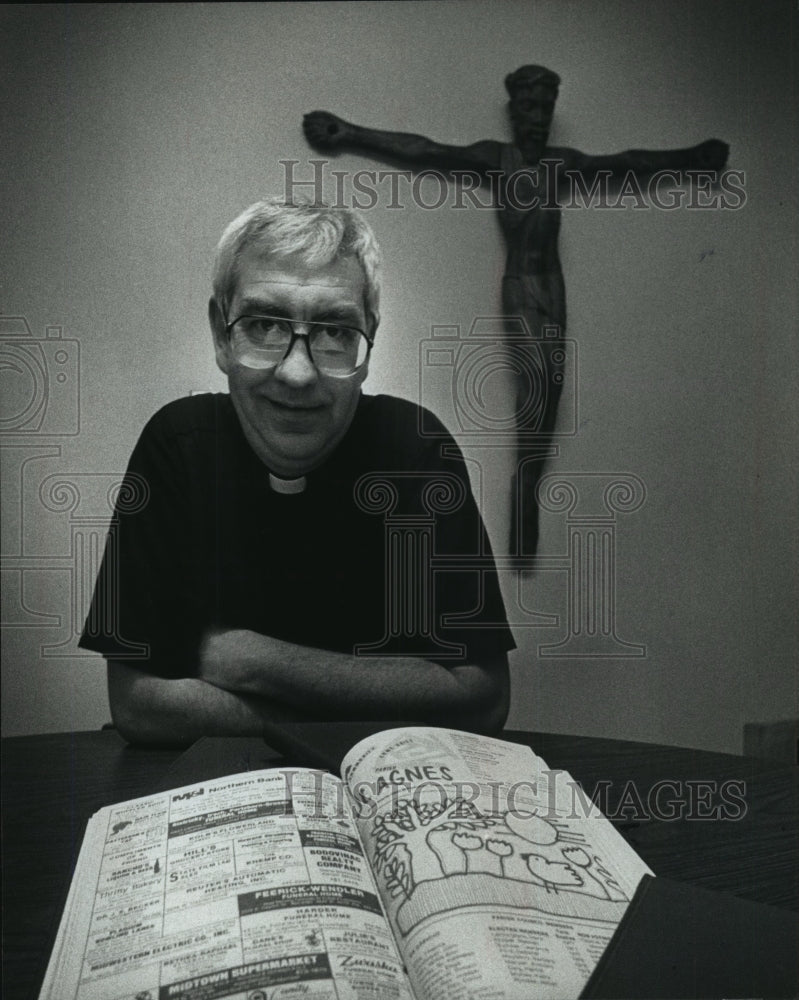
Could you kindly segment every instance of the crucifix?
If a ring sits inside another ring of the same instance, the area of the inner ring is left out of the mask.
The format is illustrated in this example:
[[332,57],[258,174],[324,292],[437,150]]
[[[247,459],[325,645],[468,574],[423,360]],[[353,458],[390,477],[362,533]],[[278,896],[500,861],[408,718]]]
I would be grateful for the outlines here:
[[[525,65],[506,77],[513,143],[485,140],[463,146],[443,144],[419,135],[364,128],[323,110],[304,115],[303,130],[313,148],[324,151],[350,149],[391,159],[418,169],[473,172],[486,182],[497,181],[495,202],[507,250],[502,292],[503,312],[508,321],[520,320],[527,337],[513,339],[517,445],[516,471],[512,491],[510,552],[514,555],[534,556],[538,537],[537,485],[552,451],[551,443],[563,381],[563,352],[550,349],[566,332],[565,286],[558,250],[560,222],[558,191],[578,178],[582,192],[592,192],[597,181],[647,178],[662,171],[720,171],[726,163],[728,146],[715,138],[689,148],[662,151],[630,150],[610,155],[588,155],[572,148],[547,146],[560,80],[558,75],[539,65]],[[536,388],[546,390],[541,405],[530,405],[531,373],[543,363],[546,369]]]

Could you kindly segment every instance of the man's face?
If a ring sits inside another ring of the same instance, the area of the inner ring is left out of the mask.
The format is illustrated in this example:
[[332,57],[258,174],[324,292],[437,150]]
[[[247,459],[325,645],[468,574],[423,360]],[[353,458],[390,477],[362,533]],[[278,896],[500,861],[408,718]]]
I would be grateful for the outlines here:
[[[337,378],[319,373],[309,357],[304,336],[296,339],[288,356],[276,368],[265,370],[247,368],[236,361],[224,330],[225,321],[212,299],[210,309],[217,364],[228,377],[231,398],[248,442],[267,467],[280,477],[297,478],[319,465],[331,454],[345,434],[353,418],[367,366],[348,378]],[[239,276],[226,319],[228,323],[245,314],[262,314],[304,321],[334,321],[372,333],[367,323],[364,304],[365,276],[355,257],[344,257],[315,268],[292,256],[275,259],[248,254],[239,262]]]
[[547,141],[552,121],[557,91],[545,84],[535,84],[527,86],[521,84],[515,88],[510,103],[510,116],[516,144],[521,147],[545,146]]

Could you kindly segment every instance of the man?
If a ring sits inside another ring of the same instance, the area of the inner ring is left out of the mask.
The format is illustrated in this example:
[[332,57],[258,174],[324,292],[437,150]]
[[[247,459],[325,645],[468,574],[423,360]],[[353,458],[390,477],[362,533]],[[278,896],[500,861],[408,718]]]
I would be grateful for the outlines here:
[[484,140],[463,146],[443,144],[422,136],[361,127],[322,110],[305,115],[303,126],[307,140],[319,150],[353,149],[397,160],[417,168],[475,172],[484,180],[496,181],[496,204],[507,250],[502,292],[503,312],[509,319],[521,317],[531,338],[526,344],[522,336],[513,342],[517,368],[515,409],[519,438],[516,484],[512,492],[511,553],[534,555],[538,537],[537,485],[549,453],[563,381],[564,352],[557,350],[557,339],[566,335],[566,296],[558,246],[561,219],[558,198],[571,188],[590,193],[600,178],[615,178],[618,183],[631,174],[637,179],[657,172],[693,169],[718,171],[726,164],[728,145],[714,138],[691,148],[665,151],[633,150],[605,156],[588,155],[572,148],[547,146],[561,77],[540,65],[524,65],[506,77],[513,143]]
[[[487,541],[458,448],[419,436],[419,409],[406,401],[361,393],[379,320],[378,249],[367,223],[349,211],[264,201],[252,206],[229,226],[218,245],[209,315],[218,366],[228,377],[230,395],[199,395],[170,403],[150,420],[133,452],[81,644],[106,656],[112,717],[128,741],[187,743],[202,735],[259,734],[266,720],[330,718],[407,719],[485,730],[501,728],[508,708],[507,650],[513,646]],[[369,504],[369,488],[390,492],[395,510],[419,524],[431,489],[443,484],[461,499],[444,505],[434,525],[435,552],[455,559],[423,599],[417,628],[392,629],[392,607],[424,589],[425,581],[399,581],[383,518]],[[457,559],[482,557],[481,568],[458,571]],[[130,502],[138,487],[147,502]]]

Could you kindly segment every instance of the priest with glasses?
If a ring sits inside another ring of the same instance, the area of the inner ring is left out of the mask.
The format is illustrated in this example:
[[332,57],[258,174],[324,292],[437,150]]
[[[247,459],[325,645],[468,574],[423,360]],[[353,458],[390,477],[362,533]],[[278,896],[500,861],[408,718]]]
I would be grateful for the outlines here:
[[421,435],[420,407],[396,397],[362,393],[379,321],[379,249],[366,220],[347,209],[275,200],[255,203],[227,227],[216,250],[209,315],[217,364],[227,377],[229,393],[196,395],[170,402],[151,418],[133,449],[80,644],[106,658],[112,719],[130,742],[187,744],[204,735],[259,735],[267,723],[296,720],[405,720],[484,731],[501,729],[507,715],[509,694],[507,652],[515,645],[507,624],[489,541],[472,495],[464,460],[452,439]]

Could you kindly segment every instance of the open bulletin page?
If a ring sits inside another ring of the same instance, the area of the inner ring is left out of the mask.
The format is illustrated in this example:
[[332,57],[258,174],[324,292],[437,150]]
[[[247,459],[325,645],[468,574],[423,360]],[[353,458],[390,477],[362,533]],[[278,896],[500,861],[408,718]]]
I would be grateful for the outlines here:
[[344,759],[341,772],[360,807],[359,826],[372,869],[418,1000],[522,1000],[578,997],[609,941],[647,867],[565,771],[552,771],[527,747],[451,730],[415,728],[387,731],[360,742]]
[[412,1000],[408,982],[382,910],[341,781],[328,774],[299,770],[269,770],[226,777],[108,807],[95,814],[88,825],[59,932],[40,996],[55,1000],[287,1000],[292,997],[384,1000]]
[[316,1000],[513,1000],[577,998],[648,868],[564,772],[553,772],[527,747],[450,730],[415,727],[384,732],[360,742],[341,763],[345,782],[321,770],[266,769],[210,780],[104,808],[90,819],[39,1000]]

